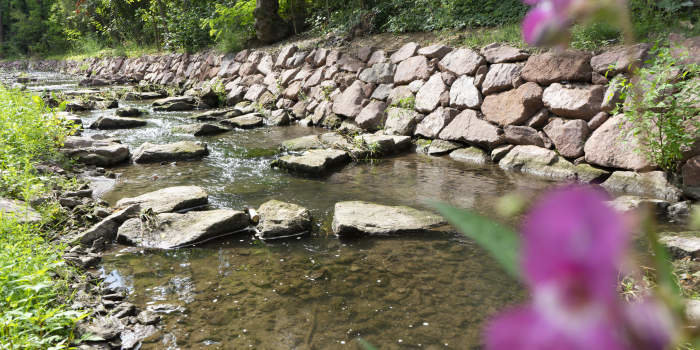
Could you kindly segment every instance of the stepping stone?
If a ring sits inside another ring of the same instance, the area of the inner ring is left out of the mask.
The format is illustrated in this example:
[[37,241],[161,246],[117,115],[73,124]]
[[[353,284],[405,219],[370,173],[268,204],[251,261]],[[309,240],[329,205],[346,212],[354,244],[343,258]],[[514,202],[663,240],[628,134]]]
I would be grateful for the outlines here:
[[138,204],[142,210],[152,209],[154,213],[160,213],[175,212],[203,206],[208,204],[208,195],[205,190],[197,186],[178,186],[176,187],[171,187],[143,194],[139,196],[131,198],[126,198],[119,200],[116,204],[116,208],[124,208]]
[[150,163],[168,161],[195,160],[200,159],[208,155],[209,151],[207,145],[203,143],[197,143],[189,141],[183,141],[169,144],[158,144],[144,143],[136,150],[133,158],[135,163]]
[[168,96],[165,92],[127,92],[123,97],[124,100],[128,101],[143,100],[156,99],[160,99]]
[[228,119],[240,116],[242,114],[239,110],[232,108],[227,109],[215,110],[208,111],[194,115],[192,118],[198,121],[213,121],[223,119]]
[[116,115],[120,117],[135,117],[140,116],[144,114],[145,113],[137,108],[132,108],[134,107],[130,108],[118,108],[115,112]]
[[199,243],[234,233],[248,227],[250,223],[249,216],[245,212],[226,209],[221,210],[195,211],[182,214],[172,213],[157,214],[143,222],[141,218],[128,219],[118,230],[118,239],[139,247],[150,248],[171,249]]
[[261,205],[258,209],[258,213],[260,217],[260,221],[257,227],[259,237],[263,239],[278,239],[301,235],[310,232],[312,220],[309,210],[296,204],[288,203],[276,200],[271,200]]
[[153,102],[154,111],[187,111],[195,109],[195,104],[196,102],[194,98],[190,96],[175,96],[157,100]]
[[305,152],[301,155],[290,155],[284,156],[273,162],[272,166],[287,170],[293,173],[315,176],[321,176],[350,162],[350,158],[345,151],[330,149],[324,149],[320,150],[310,150]]
[[41,221],[41,215],[27,204],[23,201],[0,198],[0,217],[6,219],[10,218],[20,223],[36,223]]
[[134,128],[144,126],[148,123],[144,120],[132,118],[126,118],[110,116],[103,116],[98,118],[94,123],[90,125],[90,129],[108,130],[119,129],[123,129]]
[[214,124],[206,123],[199,123],[188,125],[178,126],[172,129],[176,132],[191,134],[194,136],[201,136],[214,135],[222,133],[229,131],[229,129]]
[[264,124],[264,120],[259,113],[252,113],[220,121],[222,124],[244,129],[247,129],[259,127]]
[[358,201],[336,202],[332,226],[333,233],[341,237],[348,237],[365,235],[374,236],[383,236],[431,232],[447,232],[448,228],[446,220],[437,214],[403,206],[390,206]]
[[64,142],[64,147],[60,150],[69,157],[73,157],[83,164],[101,166],[110,166],[119,164],[128,160],[130,155],[128,146],[117,142],[113,139],[98,139],[96,135],[92,137],[84,137],[70,136]]

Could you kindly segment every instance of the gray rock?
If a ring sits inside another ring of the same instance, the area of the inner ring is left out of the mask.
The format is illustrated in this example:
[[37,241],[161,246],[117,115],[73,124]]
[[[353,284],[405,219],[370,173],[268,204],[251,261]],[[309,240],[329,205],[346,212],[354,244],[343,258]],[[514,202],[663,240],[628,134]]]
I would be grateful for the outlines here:
[[297,152],[312,149],[317,149],[324,148],[324,146],[319,139],[318,135],[310,135],[283,141],[280,148],[285,151]]
[[130,154],[128,146],[118,143],[111,139],[98,139],[90,137],[85,137],[69,136],[64,143],[64,147],[60,150],[70,157],[76,158],[80,162],[87,165],[106,166],[111,166],[126,162],[129,158]]
[[90,125],[90,129],[108,130],[117,129],[123,129],[139,127],[147,125],[147,122],[144,120],[132,118],[128,118],[109,116],[103,116],[98,118],[95,122]]
[[504,142],[503,131],[496,126],[482,119],[478,118],[477,112],[472,110],[467,109],[455,117],[439,134],[439,138],[444,140],[469,143],[491,149],[500,145]]
[[522,64],[515,64],[511,63],[509,64],[493,64],[486,75],[482,85],[482,92],[486,95],[507,90],[513,87],[512,81],[520,76],[523,66]]
[[363,81],[368,83],[381,84],[389,84],[393,82],[393,78],[396,70],[396,65],[389,63],[377,63],[368,68],[364,69],[359,75],[359,79]]
[[146,339],[157,333],[158,329],[152,325],[146,325],[138,324],[130,327],[126,329],[122,332],[120,336],[122,349],[134,349],[140,346],[141,342]]
[[198,123],[196,124],[185,125],[179,126],[174,128],[174,131],[179,132],[190,134],[194,136],[203,136],[221,134],[230,130],[217,125],[208,123]]
[[103,340],[110,340],[116,338],[121,333],[124,328],[124,326],[119,319],[113,316],[106,317],[97,317],[89,323],[78,323],[78,333],[84,335],[91,335],[93,339],[96,337]]
[[386,101],[389,96],[395,85],[391,84],[379,84],[375,89],[372,95],[371,94],[371,99],[375,100]]
[[171,103],[165,104],[157,106],[152,109],[155,111],[190,111],[195,109],[195,105],[194,104],[190,104],[183,102],[173,102]]
[[363,106],[363,100],[366,98],[363,90],[365,84],[358,80],[355,81],[355,82],[339,95],[334,100],[332,108],[333,113],[351,118],[355,118],[360,112]]
[[332,225],[333,232],[341,237],[348,237],[364,235],[377,236],[382,236],[421,233],[445,232],[447,223],[441,216],[428,212],[400,206],[389,206],[357,201],[336,203]]
[[158,99],[165,98],[168,94],[163,91],[157,92],[127,92],[123,97],[124,100],[128,101]]
[[427,80],[430,76],[430,71],[427,58],[423,56],[415,56],[402,61],[398,66],[394,78],[394,84],[399,85],[408,84],[416,80]]
[[542,88],[534,83],[526,83],[516,89],[496,94],[486,96],[482,105],[481,109],[484,114],[485,119],[496,123],[503,126],[508,125],[516,125],[524,123],[542,108]]
[[398,135],[412,135],[420,118],[420,114],[412,110],[408,109],[392,107],[387,110],[387,118],[385,124],[385,131],[387,134]]
[[530,56],[521,74],[524,80],[544,85],[562,81],[575,82],[588,82],[591,78],[592,69],[590,65],[591,54],[577,51],[565,51],[563,52],[549,52],[542,54]]
[[559,116],[569,118],[579,118],[587,121],[601,111],[601,105],[603,101],[603,96],[605,91],[605,87],[598,85],[569,84],[565,85],[555,83],[544,90],[542,97],[544,103],[551,111]]
[[447,54],[439,63],[439,67],[441,71],[450,71],[458,76],[463,75],[474,75],[478,67],[486,62],[484,58],[478,53],[470,49],[461,48],[453,51]]
[[454,160],[473,165],[484,165],[489,162],[489,158],[488,154],[484,151],[476,147],[469,147],[456,150],[450,153],[450,158],[454,159]]
[[700,232],[686,232],[682,233],[662,233],[659,240],[671,253],[674,258],[679,259],[689,257],[692,259],[700,259]]
[[438,107],[434,112],[428,115],[417,125],[415,135],[420,135],[432,139],[436,138],[439,134],[454,118],[458,114],[458,110],[450,108]]
[[586,162],[600,166],[640,171],[650,170],[656,168],[653,164],[641,154],[635,151],[639,146],[639,142],[635,136],[631,134],[630,127],[622,113],[607,120],[593,132],[586,142],[584,148]]
[[223,120],[221,122],[222,124],[231,126],[243,129],[247,129],[259,127],[264,125],[264,119],[260,113],[250,113],[241,116]]
[[163,189],[143,194],[137,197],[120,199],[116,204],[116,208],[126,208],[135,205],[139,205],[142,210],[151,209],[155,214],[162,213],[175,212],[205,206],[208,202],[208,195],[201,187],[195,186],[178,186]]
[[137,108],[131,107],[130,107],[128,108],[118,108],[115,112],[116,115],[120,117],[136,117],[140,116],[144,114],[145,113]]
[[276,126],[282,126],[287,125],[289,124],[291,119],[288,112],[283,109],[280,109],[273,111],[270,115],[267,122],[271,125]]
[[118,210],[90,228],[80,233],[71,240],[74,242],[79,243],[85,246],[90,246],[97,240],[101,239],[107,242],[113,241],[116,237],[119,226],[129,219],[139,215],[141,208],[139,204],[135,203],[136,204],[124,205],[124,209]]
[[594,71],[603,75],[609,72],[612,75],[618,74],[624,72],[631,72],[637,67],[641,65],[645,59],[651,45],[647,43],[643,43],[632,46],[616,48],[611,50],[606,51],[596,56],[592,57],[591,61],[591,65]]
[[591,167],[577,166],[557,155],[554,151],[539,147],[530,145],[520,145],[515,147],[504,156],[499,162],[499,166],[504,170],[518,172],[534,176],[557,180],[576,181],[587,183],[595,182],[607,174],[605,171],[599,170]]
[[427,150],[427,154],[436,156],[446,154],[458,149],[462,147],[462,145],[458,143],[449,141],[441,140],[433,140]]
[[194,97],[190,96],[175,96],[157,100],[152,103],[152,107],[158,108],[158,110],[166,110],[170,111],[175,110],[190,110],[194,108],[196,102]]
[[513,145],[504,145],[494,149],[491,153],[491,157],[492,161],[497,163],[509,152],[516,146]]
[[371,101],[368,105],[363,108],[355,119],[355,121],[359,127],[369,130],[376,130],[380,128],[384,125],[385,116],[385,112],[387,108],[387,104],[383,102],[379,101]]
[[446,92],[447,88],[442,79],[441,74],[438,73],[431,76],[431,78],[421,87],[416,96],[415,107],[417,111],[424,113],[430,113],[436,109],[439,105],[442,94]]
[[345,151],[330,149],[319,149],[317,150],[309,150],[300,155],[290,155],[284,156],[275,161],[272,165],[289,171],[295,173],[314,176],[321,176],[350,162],[350,158]]
[[133,158],[135,163],[150,163],[168,161],[172,161],[193,160],[200,159],[208,155],[209,151],[206,144],[187,141],[182,141],[168,144],[158,144],[144,143],[136,150]]
[[362,140],[366,145],[373,145],[377,148],[376,152],[380,155],[396,154],[405,150],[411,145],[411,137],[409,136],[381,135],[383,134],[364,134],[360,136]]
[[39,213],[26,203],[22,201],[3,198],[0,198],[0,216],[4,219],[12,219],[20,223],[36,223],[41,221],[41,216]]
[[390,60],[394,63],[399,63],[415,55],[419,47],[418,43],[413,42],[409,42],[401,47],[398,51],[391,55]]
[[244,229],[250,225],[250,219],[246,213],[239,211],[224,209],[205,211],[194,211],[182,214],[174,213],[167,213],[159,214],[149,222],[144,222],[139,218],[130,219],[119,228],[118,239],[137,246],[147,248],[172,249],[197,243],[231,234]]
[[427,47],[420,48],[417,53],[432,59],[432,58],[441,59],[447,54],[453,50],[453,49],[444,45],[440,44],[434,44]]
[[660,171],[655,171],[644,173],[640,173],[629,171],[616,171],[601,185],[612,192],[626,193],[662,199],[669,202],[674,203],[679,201],[682,194],[682,191],[671,184],[668,180],[665,173]]
[[530,55],[526,52],[517,48],[497,43],[492,44],[488,45],[481,49],[481,53],[489,63],[493,64],[502,63],[522,61],[526,60]]
[[474,83],[474,78],[469,76],[461,76],[451,85],[450,92],[450,106],[461,109],[468,108],[477,109],[483,102],[482,96],[478,89]]
[[584,146],[589,134],[588,124],[584,121],[580,119],[572,120],[565,120],[558,118],[554,118],[545,126],[544,131],[554,144],[558,152],[563,156],[569,158],[577,158],[584,155]]
[[309,210],[296,204],[288,203],[275,200],[271,200],[262,204],[257,211],[260,216],[260,221],[257,227],[259,235],[263,239],[271,239],[284,238],[310,232],[312,221],[311,214]]
[[540,147],[544,147],[543,141],[536,129],[526,126],[517,126],[509,125],[504,128],[505,141],[510,144],[517,145],[534,145]]

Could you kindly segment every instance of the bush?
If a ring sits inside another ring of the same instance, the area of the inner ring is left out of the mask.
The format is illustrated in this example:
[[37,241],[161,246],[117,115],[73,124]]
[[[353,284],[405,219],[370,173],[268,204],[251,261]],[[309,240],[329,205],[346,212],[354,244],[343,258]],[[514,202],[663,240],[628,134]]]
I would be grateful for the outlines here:
[[623,92],[622,97],[625,102],[619,105],[616,112],[622,111],[632,126],[632,131],[643,146],[638,150],[665,171],[672,172],[677,170],[683,157],[683,153],[692,147],[700,129],[700,121],[697,117],[700,111],[697,106],[700,87],[700,66],[694,64],[683,67],[679,66],[678,59],[672,56],[669,48],[661,48],[657,46],[649,53],[653,58],[637,71],[633,80],[622,79],[620,83]]
[[215,12],[213,17],[202,21],[202,28],[209,28],[209,35],[214,38],[224,52],[232,52],[239,51],[249,39],[255,37],[254,18],[253,11],[256,5],[256,0],[243,0],[230,7],[220,4],[215,4]]

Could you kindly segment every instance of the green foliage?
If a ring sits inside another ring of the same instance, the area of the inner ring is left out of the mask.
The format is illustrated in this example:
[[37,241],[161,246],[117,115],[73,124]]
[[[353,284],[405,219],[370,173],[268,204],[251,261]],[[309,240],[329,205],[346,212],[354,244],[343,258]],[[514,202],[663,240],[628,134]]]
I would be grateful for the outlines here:
[[413,110],[415,107],[415,97],[413,96],[408,96],[392,102],[391,107],[395,107]]
[[[52,217],[58,214],[55,206],[47,205],[41,209],[45,219],[42,224],[19,223],[12,217],[0,215],[0,349],[67,349],[75,339],[73,329],[76,322],[86,315],[70,309],[66,304],[69,295],[68,282],[65,278],[71,273],[61,257],[62,246],[48,242],[42,232]],[[62,160],[57,150],[63,139],[73,131],[53,114],[38,97],[0,87],[0,168],[0,196],[28,200],[34,197],[46,195],[53,180],[39,175],[33,167],[37,162]]]
[[[687,32],[686,35],[695,35],[700,34],[700,28],[697,24],[700,20],[700,7],[694,6],[693,1],[681,0],[629,0],[628,5],[632,15],[632,21],[636,35],[639,40],[646,40],[665,37],[665,34],[671,32]],[[695,28],[688,28],[693,25]]]
[[467,47],[478,49],[495,42],[502,43],[507,43],[516,47],[525,47],[526,45],[522,38],[520,24],[517,24],[507,24],[497,27],[481,28],[473,30],[465,34],[465,38],[461,44]]
[[687,65],[683,68],[679,67],[677,58],[672,56],[669,48],[656,46],[651,52],[652,59],[637,71],[633,80],[621,79],[619,83],[625,103],[619,105],[616,112],[622,111],[632,126],[631,132],[638,138],[642,146],[638,151],[667,172],[673,172],[677,170],[683,157],[683,152],[693,146],[700,126],[700,121],[696,118],[700,110],[696,105],[700,88],[700,68],[697,64]]
[[256,5],[256,0],[241,0],[231,7],[220,4],[215,4],[215,12],[213,17],[204,19],[202,23],[203,28],[209,28],[209,33],[219,44],[223,52],[233,52],[241,50],[245,42],[255,36],[254,21],[253,11]]
[[572,28],[571,46],[576,49],[585,50],[594,50],[598,48],[618,43],[622,41],[622,34],[618,28],[610,24],[603,22],[596,22],[584,25],[577,25]]

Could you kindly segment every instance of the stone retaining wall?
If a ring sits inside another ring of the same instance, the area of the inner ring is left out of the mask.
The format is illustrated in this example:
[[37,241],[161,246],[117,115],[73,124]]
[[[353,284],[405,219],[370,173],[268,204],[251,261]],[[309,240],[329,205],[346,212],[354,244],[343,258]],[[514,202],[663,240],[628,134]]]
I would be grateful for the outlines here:
[[[611,115],[618,94],[607,84],[617,76],[627,74],[632,66],[644,60],[650,46],[645,44],[611,50],[598,55],[577,51],[550,52],[533,55],[514,47],[492,44],[478,51],[465,48],[453,48],[438,44],[426,47],[408,43],[395,52],[365,47],[349,52],[323,48],[303,50],[291,45],[273,54],[263,51],[245,50],[236,54],[224,55],[215,53],[179,54],[125,58],[91,59],[76,61],[4,62],[0,67],[20,69],[55,70],[87,76],[86,84],[91,85],[125,82],[180,86],[193,95],[209,91],[215,86],[224,86],[229,105],[245,101],[259,103],[268,109],[284,110],[301,123],[331,128],[376,130],[423,139],[437,139],[476,146],[488,152],[501,155],[505,145],[536,147],[517,147],[519,159],[535,157],[537,161],[569,165],[585,163],[607,170],[652,171],[657,167],[634,150],[636,143],[624,134],[624,117]],[[684,182],[691,196],[695,196],[693,186],[700,186],[700,146],[687,153],[687,162],[683,168]],[[502,167],[523,170],[523,164],[516,162]],[[699,47],[697,38],[689,40],[691,51]]]

